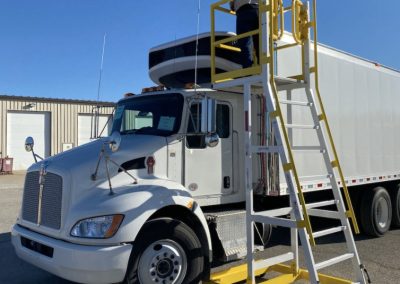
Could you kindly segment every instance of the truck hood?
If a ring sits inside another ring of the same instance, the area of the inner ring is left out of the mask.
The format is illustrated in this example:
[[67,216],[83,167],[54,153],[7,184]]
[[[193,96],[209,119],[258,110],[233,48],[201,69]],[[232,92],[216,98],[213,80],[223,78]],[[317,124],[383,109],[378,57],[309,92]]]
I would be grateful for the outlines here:
[[[47,170],[55,169],[61,171],[70,173],[75,177],[82,175],[82,169],[86,174],[89,169],[89,179],[96,167],[97,161],[101,153],[101,149],[108,138],[102,138],[50,157],[31,166],[28,171],[37,170],[41,167],[44,162],[47,166]],[[122,136],[121,145],[118,151],[114,153],[109,149],[108,145],[104,145],[105,154],[109,155],[112,160],[120,165],[136,158],[149,156],[166,146],[166,140],[164,137],[143,135],[125,135],[127,136]]]
[[[166,178],[167,141],[165,137],[152,136],[146,135],[123,135],[120,147],[118,151],[114,153],[110,150],[109,146],[104,144],[109,138],[103,138],[81,146],[72,149],[48,158],[33,165],[28,170],[28,172],[39,171],[43,168],[47,171],[58,175],[62,177],[62,214],[61,227],[65,224],[64,219],[72,205],[86,198],[97,191],[108,192],[109,190],[105,160],[104,156],[108,156],[115,164],[109,161],[108,166],[113,188],[116,192],[120,188],[133,183],[133,179],[119,169],[118,165],[131,165],[128,172],[138,179],[140,185],[140,179],[150,179],[155,177],[155,175],[149,175],[145,166],[145,158],[152,155],[155,159],[157,164],[156,169],[157,178]],[[99,164],[96,178],[92,180],[92,176],[95,172],[102,149],[104,149],[104,155]],[[45,229],[39,227],[34,230],[38,231]],[[140,163],[135,164],[135,161],[140,161]]]

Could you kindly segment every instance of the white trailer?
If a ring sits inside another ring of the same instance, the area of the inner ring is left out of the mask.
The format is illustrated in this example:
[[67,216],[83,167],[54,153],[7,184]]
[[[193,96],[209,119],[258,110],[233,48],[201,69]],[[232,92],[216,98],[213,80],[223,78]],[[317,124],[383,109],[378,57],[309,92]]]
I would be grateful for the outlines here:
[[[374,236],[381,236],[389,229],[391,224],[397,228],[400,224],[400,218],[398,182],[400,178],[400,162],[397,144],[400,139],[400,134],[397,130],[400,126],[400,113],[397,106],[400,102],[400,72],[371,61],[320,44],[318,48],[320,83],[320,89],[333,134],[336,148],[338,152],[347,185],[350,189],[361,226],[365,233]],[[315,179],[321,172],[324,162],[313,159],[312,164],[300,159],[297,162],[304,177],[303,187],[304,191],[312,191],[325,189],[330,187],[329,179]],[[294,59],[297,54],[293,51],[280,51],[278,63],[278,74],[282,76],[294,75],[295,69],[299,70],[300,66],[293,66]],[[293,143],[313,144],[316,138],[299,131],[293,133]],[[302,116],[301,110],[293,108],[288,120],[299,121],[307,121],[307,117]],[[292,99],[297,100],[301,99],[302,94],[293,92]],[[280,194],[284,194],[285,184],[280,185]],[[290,42],[289,37],[285,37],[286,42]]]
[[[135,95],[129,95],[119,101],[115,111],[111,137],[95,141],[33,164],[27,172],[21,212],[12,230],[12,242],[19,257],[58,276],[81,283],[194,283],[209,277],[212,256],[227,259],[242,257],[245,247],[244,220],[245,183],[244,170],[244,132],[243,97],[240,93],[205,89],[164,89]],[[368,235],[381,236],[391,227],[400,225],[400,192],[398,186],[400,175],[400,158],[396,147],[399,142],[400,114],[399,103],[400,73],[394,70],[322,45],[319,50],[322,95],[345,175],[362,228]],[[286,186],[279,177],[279,164],[272,165],[258,161],[253,164],[253,181],[269,176],[268,183],[261,184],[256,199],[262,200],[286,198]],[[299,159],[298,163],[302,177],[303,189],[312,196],[330,187],[328,180],[318,178],[321,163],[309,164]],[[216,123],[209,126],[215,126],[217,135],[209,136],[201,130],[212,112],[205,106],[206,99],[213,99],[215,103]],[[292,53],[280,55],[277,72],[281,75],[292,75],[299,66],[293,66]],[[312,144],[314,138],[294,132],[291,135],[293,143],[300,141]],[[288,119],[308,120],[294,108],[287,112]],[[257,108],[260,97],[254,94],[253,122],[258,122]],[[269,227],[260,228],[265,242],[270,236]],[[293,92],[292,99],[299,99],[300,94]],[[28,143],[28,151],[33,143]]]

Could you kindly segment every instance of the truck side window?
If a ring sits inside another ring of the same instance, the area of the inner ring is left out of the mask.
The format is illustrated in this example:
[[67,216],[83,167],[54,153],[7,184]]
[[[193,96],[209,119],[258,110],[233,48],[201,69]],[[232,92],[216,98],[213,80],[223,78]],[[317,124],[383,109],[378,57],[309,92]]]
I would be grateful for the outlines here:
[[206,147],[205,140],[205,135],[203,134],[199,134],[200,130],[201,120],[201,110],[199,102],[191,105],[187,131],[188,136],[187,134],[186,140],[188,149],[189,148],[196,149],[201,149]]
[[[200,132],[201,118],[201,110],[200,105],[197,103],[191,105],[191,116],[189,116],[188,126],[187,133],[189,134],[186,139],[188,148],[201,149],[206,147],[205,142],[205,136],[202,134],[195,134]],[[216,120],[216,131],[220,138],[228,138],[230,135],[230,110],[228,105],[224,104],[217,104]]]

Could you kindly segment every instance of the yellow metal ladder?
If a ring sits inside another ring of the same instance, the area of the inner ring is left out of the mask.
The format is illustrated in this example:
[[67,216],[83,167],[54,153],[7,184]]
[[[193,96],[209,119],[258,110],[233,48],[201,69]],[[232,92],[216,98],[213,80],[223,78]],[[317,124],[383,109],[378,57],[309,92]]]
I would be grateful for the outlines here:
[[[247,283],[255,283],[255,277],[272,269],[282,273],[281,278],[272,279],[260,283],[291,283],[298,279],[307,279],[312,283],[366,283],[362,265],[359,258],[350,224],[351,219],[355,233],[359,232],[354,212],[341,168],[320,94],[318,82],[318,55],[316,13],[316,0],[312,4],[312,20],[310,20],[309,4],[298,0],[292,0],[292,5],[284,7],[283,0],[262,0],[259,5],[260,29],[226,39],[215,41],[215,11],[231,13],[225,6],[230,0],[221,0],[211,6],[211,35],[212,81],[215,89],[242,89],[244,97],[245,147],[246,156],[245,165],[246,207],[247,217],[247,266],[238,267],[211,276],[212,283],[233,283],[247,279]],[[255,212],[253,206],[252,161],[254,153],[279,154],[290,198],[291,207]],[[298,154],[305,155],[312,153],[321,153],[327,173],[318,178],[329,180],[334,199],[306,204],[295,158]],[[260,44],[259,65],[244,69],[216,74],[215,61],[215,48],[233,48],[228,46],[229,42],[252,35],[260,35]],[[256,222],[291,228],[291,251],[281,255],[256,261],[254,257],[254,226]],[[270,117],[276,141],[276,145],[253,145],[252,142],[251,95],[256,89],[262,92],[267,106],[266,115]],[[315,244],[315,238],[335,233],[342,232],[346,241],[347,253],[332,258],[316,264],[312,249]],[[291,48],[301,49],[301,75],[282,78],[275,75],[276,52]],[[317,273],[321,269],[346,260],[352,260],[356,281],[352,281],[331,277]],[[286,107],[287,116],[291,116],[292,106],[308,108],[312,119],[312,124],[295,124],[286,120],[282,109]],[[308,146],[294,145],[292,133],[293,129],[301,131],[315,131],[319,145]],[[340,220],[340,226],[330,228],[313,233],[309,216],[315,216]],[[293,43],[274,45],[284,34],[284,15],[291,12]],[[303,247],[307,270],[300,270],[298,260],[298,235]],[[303,90],[306,98],[302,101],[292,100],[291,95],[293,90]],[[310,29],[313,29],[313,53],[314,65],[310,68],[310,56],[311,50]],[[311,86],[311,74],[314,75],[316,97]],[[320,209],[331,205],[336,206],[336,211]],[[278,96],[283,92],[287,94],[286,100]],[[344,200],[338,182],[343,186]],[[290,262],[289,267],[281,264],[286,262]]]

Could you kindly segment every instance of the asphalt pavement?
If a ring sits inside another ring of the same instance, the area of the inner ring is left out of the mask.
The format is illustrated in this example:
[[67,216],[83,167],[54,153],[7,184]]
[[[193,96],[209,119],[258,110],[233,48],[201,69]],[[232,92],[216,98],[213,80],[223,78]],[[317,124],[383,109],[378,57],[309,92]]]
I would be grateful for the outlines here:
[[[64,280],[22,261],[16,256],[10,241],[10,230],[16,219],[20,208],[22,198],[24,178],[24,172],[18,172],[13,175],[0,175],[0,284],[39,283],[72,284],[72,282]],[[356,237],[356,244],[362,261],[367,269],[373,283],[384,284],[388,283],[393,284],[400,283],[400,229],[391,229],[384,237],[378,238],[369,238],[362,235]],[[345,252],[345,247],[344,238],[339,234],[335,234],[321,239],[317,239],[317,246],[314,250],[315,257],[317,261],[325,260]],[[285,229],[275,229],[273,233],[271,242],[267,250],[258,254],[258,257],[267,256],[273,256],[289,251],[289,231]],[[347,278],[353,275],[351,262],[349,261],[325,269],[320,272],[339,277]],[[240,261],[223,265],[214,266],[213,271],[219,271],[244,262]],[[324,227],[326,223],[319,220],[313,220],[316,227]],[[302,254],[300,251],[300,260],[302,260]]]

